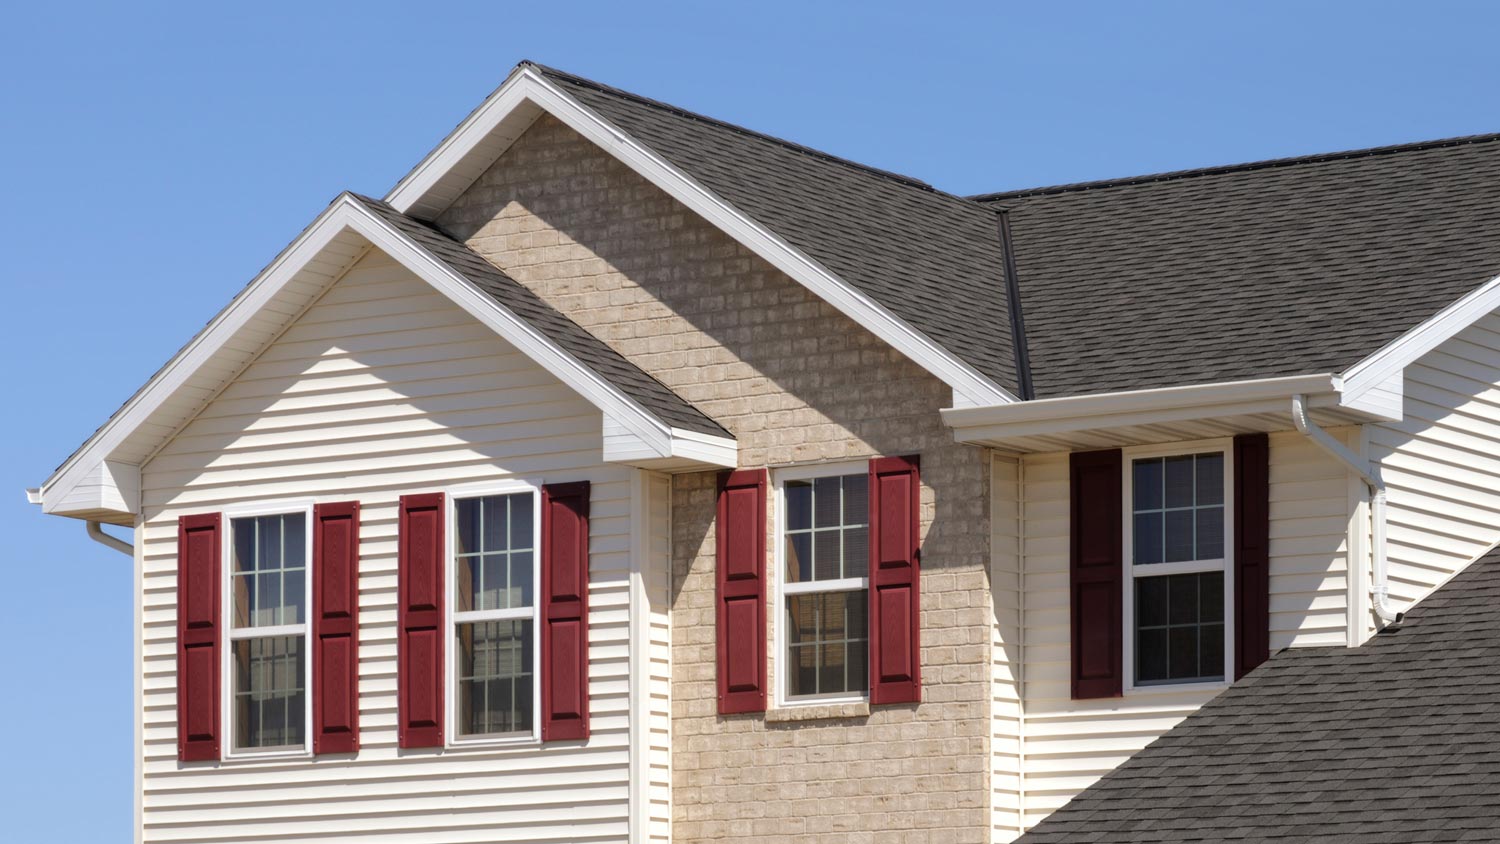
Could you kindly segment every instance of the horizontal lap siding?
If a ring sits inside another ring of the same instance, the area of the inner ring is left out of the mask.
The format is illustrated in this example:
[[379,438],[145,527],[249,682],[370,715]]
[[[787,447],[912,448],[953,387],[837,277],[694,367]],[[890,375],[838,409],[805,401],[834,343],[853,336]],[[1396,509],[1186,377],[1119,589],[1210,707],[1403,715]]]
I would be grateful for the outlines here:
[[[147,465],[144,471],[144,824],[146,841],[250,841],[353,840],[367,842],[624,841],[628,820],[628,589],[631,515],[629,470],[599,464],[600,414],[424,284],[380,256],[371,255],[334,287]],[[591,666],[592,736],[586,747],[468,749],[438,753],[396,750],[397,499],[400,495],[513,475],[550,481],[593,480],[591,514]],[[178,515],[288,497],[361,501],[359,697],[362,747],[357,757],[239,762],[181,768],[175,756],[175,522]]]
[[[1012,488],[1021,490],[1018,505],[995,502],[994,569],[997,614],[994,706],[994,841],[1008,841],[1012,814],[1005,801],[1019,802],[1018,813],[1028,829],[1214,696],[1208,691],[1168,691],[1108,699],[1074,701],[1071,697],[1069,593],[1069,471],[1067,453],[1027,455],[1018,469],[997,458],[992,471],[996,500]],[[1348,542],[1348,480],[1342,468],[1296,433],[1271,434],[1271,647],[1343,644],[1346,630],[1346,550]],[[1006,629],[1006,608],[1023,597],[1003,594],[1016,581],[1025,598],[1021,629]],[[1010,650],[1002,645],[1007,636],[1021,636],[1025,673],[1016,677]],[[1020,685],[1021,711],[1008,706]],[[1019,545],[1022,559],[1013,563],[1010,549]],[[1004,512],[1019,513],[1008,529]]]
[[1391,593],[1399,610],[1419,599],[1500,539],[1500,385],[1500,318],[1493,313],[1430,352],[1405,371],[1404,418],[1402,422],[1369,426],[1370,457],[1380,462],[1388,490],[1388,552]]

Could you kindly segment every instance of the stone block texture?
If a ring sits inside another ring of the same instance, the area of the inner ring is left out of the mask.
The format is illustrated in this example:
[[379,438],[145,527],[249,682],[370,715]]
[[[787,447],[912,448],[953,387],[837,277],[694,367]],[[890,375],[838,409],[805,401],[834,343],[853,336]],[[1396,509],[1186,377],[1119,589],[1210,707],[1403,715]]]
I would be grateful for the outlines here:
[[937,413],[950,399],[942,383],[553,117],[544,114],[439,220],[439,224],[724,425],[739,441],[741,467],[767,467],[920,453],[922,476],[922,703],[914,705],[832,708],[825,719],[768,720],[764,715],[718,716],[715,687],[714,473],[677,474],[673,487],[672,697],[673,835],[678,842],[986,842],[990,826],[990,644],[988,463],[979,449],[954,443]]

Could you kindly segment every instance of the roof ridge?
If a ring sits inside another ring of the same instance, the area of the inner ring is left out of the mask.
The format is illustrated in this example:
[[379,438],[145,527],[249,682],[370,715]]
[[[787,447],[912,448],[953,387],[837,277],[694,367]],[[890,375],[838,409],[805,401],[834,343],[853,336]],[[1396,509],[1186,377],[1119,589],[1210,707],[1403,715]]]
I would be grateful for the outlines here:
[[1122,178],[1097,180],[971,195],[967,199],[982,203],[1047,195],[1051,195],[1237,173],[1421,151],[1500,141],[1500,133],[1489,133],[1381,146],[1344,151],[1277,158],[1234,164],[1170,171]]
[[668,112],[680,117],[705,123],[752,138],[774,144],[798,153],[865,172],[909,186],[937,193],[944,193],[923,180],[868,165],[702,114],[589,79],[530,60],[522,60],[519,64],[533,67],[546,74],[613,96],[619,97]]

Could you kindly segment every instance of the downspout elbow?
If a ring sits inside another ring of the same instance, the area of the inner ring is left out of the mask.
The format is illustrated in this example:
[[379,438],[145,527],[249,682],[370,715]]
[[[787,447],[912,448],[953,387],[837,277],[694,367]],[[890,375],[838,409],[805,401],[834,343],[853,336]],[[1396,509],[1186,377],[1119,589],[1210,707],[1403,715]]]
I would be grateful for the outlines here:
[[134,546],[120,539],[110,535],[104,531],[101,522],[90,520],[86,523],[88,536],[93,540],[110,548],[128,556],[134,557]]
[[1371,589],[1372,607],[1383,623],[1399,622],[1402,615],[1391,607],[1387,571],[1387,551],[1386,528],[1387,492],[1378,467],[1355,454],[1309,419],[1305,395],[1297,394],[1292,397],[1291,414],[1296,430],[1356,473],[1367,486],[1370,493],[1370,520],[1373,580]]

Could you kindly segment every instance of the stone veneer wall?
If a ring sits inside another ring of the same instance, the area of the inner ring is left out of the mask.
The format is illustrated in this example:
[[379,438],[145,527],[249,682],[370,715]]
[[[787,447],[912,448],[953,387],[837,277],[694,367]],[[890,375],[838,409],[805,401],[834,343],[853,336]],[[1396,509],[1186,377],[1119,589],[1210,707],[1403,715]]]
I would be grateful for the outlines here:
[[922,462],[922,704],[720,717],[715,711],[714,473],[678,474],[673,485],[673,833],[676,841],[917,842],[956,844],[988,841],[990,787],[991,609],[986,567],[990,552],[988,462],[980,450],[954,443],[937,414],[949,399],[943,384],[557,120],[544,114],[438,223],[720,422],[738,437],[742,468],[920,453]]

